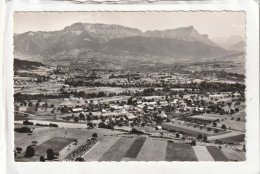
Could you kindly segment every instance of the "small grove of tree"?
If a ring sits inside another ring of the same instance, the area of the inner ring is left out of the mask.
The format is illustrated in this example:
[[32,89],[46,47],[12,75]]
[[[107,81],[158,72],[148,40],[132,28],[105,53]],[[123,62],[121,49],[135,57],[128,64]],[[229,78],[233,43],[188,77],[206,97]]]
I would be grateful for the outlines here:
[[22,151],[22,148],[21,147],[17,147],[16,150],[16,151],[19,155]]
[[25,154],[25,157],[33,157],[35,153],[35,149],[30,145],[31,146],[27,146]]
[[139,134],[137,135],[142,134],[143,134],[143,132],[138,130],[134,128],[131,128],[133,129],[129,132],[132,134]]
[[35,146],[39,143],[37,141],[33,141],[30,143],[34,146]]
[[41,162],[45,162],[45,160],[44,156],[40,156],[40,160]]
[[82,113],[79,114],[79,119],[81,120],[85,120],[85,115]]
[[194,140],[193,141],[192,140],[190,144],[192,145],[190,146],[196,146],[196,141]]
[[30,107],[32,107],[33,103],[32,105],[32,102],[29,102],[28,105]]
[[230,109],[230,114],[234,114],[235,113],[234,109]]
[[114,127],[108,124],[108,125],[103,122],[100,122],[98,125],[99,128],[114,129]]
[[178,133],[176,133],[176,138],[179,138],[180,136],[180,134]]
[[15,128],[14,130],[19,133],[32,133],[31,129],[27,127],[22,127],[20,128]]
[[52,127],[58,127],[58,125],[56,124],[50,123],[49,125],[50,129]]
[[221,127],[221,129],[227,130],[226,129],[226,125],[224,123]]
[[75,161],[80,162],[84,162],[84,159],[82,157],[78,157],[78,159],[77,157]]
[[197,139],[201,140],[202,139],[202,135],[200,134],[198,134]]
[[49,160],[53,160],[54,158],[54,151],[51,149],[49,149],[46,151],[47,155],[47,159]]
[[216,127],[217,125],[217,123],[215,122],[213,122],[213,127]]
[[92,135],[93,136],[91,137],[96,139],[98,137],[97,133],[93,133]]
[[87,122],[87,126],[90,128],[93,128],[94,127],[93,123],[89,122],[88,124]]
[[206,142],[208,141],[208,138],[205,134],[202,138],[203,141]]
[[33,122],[28,122],[30,121],[26,120],[24,122],[23,120],[23,125],[33,125]]

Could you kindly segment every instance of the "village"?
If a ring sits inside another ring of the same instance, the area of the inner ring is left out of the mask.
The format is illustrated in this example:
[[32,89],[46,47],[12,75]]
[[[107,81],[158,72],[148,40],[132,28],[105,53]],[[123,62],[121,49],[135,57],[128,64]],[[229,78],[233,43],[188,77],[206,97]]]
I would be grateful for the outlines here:
[[[15,92],[14,96],[15,124],[18,128],[26,125],[36,130],[41,130],[38,128],[75,129],[85,129],[93,133],[97,133],[101,129],[114,131],[112,135],[117,132],[116,137],[120,135],[131,137],[135,134],[140,135],[168,140],[174,139],[178,142],[182,141],[186,143],[197,141],[197,144],[206,145],[210,144],[217,148],[225,147],[230,149],[235,152],[240,151],[241,153],[245,151],[245,97],[244,93],[245,87],[239,76],[235,75],[230,84],[212,80],[226,80],[222,77],[219,79],[215,76],[205,78],[194,78],[184,73],[176,72],[171,73],[167,72],[141,72],[94,70],[86,70],[76,67],[56,66],[38,66],[29,71],[25,71],[21,69],[15,70],[14,85]],[[77,158],[64,158],[68,152],[63,152],[64,160]],[[80,148],[86,149],[78,157],[82,156],[88,148]],[[92,147],[96,143],[88,142]],[[80,137],[72,137],[77,140]],[[25,144],[21,144],[26,148]]]

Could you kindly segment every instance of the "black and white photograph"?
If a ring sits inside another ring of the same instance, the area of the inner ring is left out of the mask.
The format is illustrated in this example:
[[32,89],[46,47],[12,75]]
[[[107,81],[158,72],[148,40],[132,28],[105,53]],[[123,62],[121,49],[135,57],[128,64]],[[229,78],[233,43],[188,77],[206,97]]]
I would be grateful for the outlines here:
[[246,13],[242,11],[184,11],[158,12],[154,11],[136,12],[97,12],[14,12],[13,34],[14,132],[14,142],[13,157],[15,162],[53,162],[130,161],[193,161],[197,162],[208,161],[214,162],[225,161],[240,162],[246,160],[246,123],[248,115],[246,111],[246,71],[245,67],[246,57]]

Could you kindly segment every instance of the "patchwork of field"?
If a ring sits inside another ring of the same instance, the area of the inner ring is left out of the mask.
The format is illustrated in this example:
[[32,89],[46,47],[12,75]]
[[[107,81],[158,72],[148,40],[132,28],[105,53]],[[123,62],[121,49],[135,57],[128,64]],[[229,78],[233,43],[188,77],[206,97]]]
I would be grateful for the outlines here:
[[198,161],[214,161],[213,157],[211,156],[206,147],[207,146],[193,146],[193,149],[197,157]]
[[214,146],[192,146],[189,144],[177,143],[170,140],[160,139],[156,139],[141,137],[132,138],[120,137],[110,137],[102,140],[98,145],[94,147],[83,157],[85,161],[231,161],[241,161],[245,160],[245,152],[237,152],[233,150],[223,147],[221,150]]
[[[55,152],[59,152],[62,157],[76,149],[89,138],[90,138],[95,131],[98,135],[98,143],[86,152],[82,157],[85,161],[231,161],[241,161],[245,160],[245,152],[239,152],[223,147],[220,149],[214,146],[191,146],[190,144],[178,143],[171,140],[157,138],[153,138],[141,136],[130,137],[124,136],[117,136],[120,132],[104,129],[82,129],[56,128],[42,127],[38,128],[34,126],[33,135],[29,135],[21,133],[15,133],[15,147],[22,147],[24,153],[27,146],[31,144],[32,141],[38,141],[38,145],[35,146],[35,156],[32,158],[27,158],[20,155],[14,160],[19,161],[39,161],[39,156],[46,156],[46,149],[52,148]],[[78,143],[76,145],[72,145],[76,138]],[[61,161],[64,158],[60,158]]]
[[189,135],[194,136],[196,137],[198,134],[210,136],[211,135],[216,135],[224,133],[227,133],[227,131],[223,132],[225,131],[220,131],[219,133],[215,133],[212,131],[207,131],[206,128],[202,129],[198,128],[200,127],[195,128],[191,126],[183,125],[182,124],[180,125],[176,123],[163,123],[162,127],[168,130],[172,130],[180,132],[182,132]]
[[165,157],[167,142],[167,141],[160,140],[146,139],[146,140],[144,144],[142,149],[141,147],[139,154],[137,156],[136,161],[164,161]]
[[170,142],[167,143],[166,154],[166,161],[197,161],[197,158],[193,149],[191,145],[185,144],[181,144]]
[[241,134],[240,132],[229,132],[229,133],[212,136],[210,136],[209,135],[208,140],[212,141],[213,140],[218,140],[229,143],[235,143],[244,142],[245,140],[245,134]]
[[229,159],[221,152],[223,151],[220,151],[217,147],[213,146],[208,146],[207,149],[208,151],[215,161],[229,161]]
[[[245,111],[240,111],[240,112],[230,115],[220,115],[208,114],[192,116],[192,118],[197,118],[207,120],[213,121],[217,119],[221,120],[218,122],[217,123],[217,127],[221,127],[221,125],[225,124],[228,129],[230,127],[231,129],[240,131],[245,132],[245,118],[246,114]],[[237,121],[238,117],[240,120],[241,121]],[[230,119],[232,118],[233,120]]]
[[233,136],[226,138],[219,139],[220,141],[228,143],[238,143],[246,141],[245,140],[245,134],[241,134],[239,135]]
[[27,88],[22,88],[24,89],[19,88],[15,91],[16,93],[29,94],[33,95],[42,94],[46,94],[50,93],[53,94],[58,94],[60,89],[64,84],[58,84],[54,81],[50,80],[51,81],[41,83],[41,85],[35,84],[37,83],[31,83],[27,84]]
[[139,89],[141,88],[128,88],[112,87],[102,87],[92,88],[79,86],[77,87],[70,87],[70,90],[83,91],[87,94],[92,93],[96,93],[103,92],[107,94],[112,93],[117,93],[115,94],[121,93],[127,91],[134,91],[132,92],[139,91],[143,91]]
[[60,151],[68,145],[75,141],[75,139],[60,137],[54,137],[52,138],[47,141],[46,141],[38,146],[35,147],[35,153],[36,151],[35,155],[39,156],[43,156],[45,155],[47,150],[49,149],[53,149],[54,152],[58,152]]
[[[70,128],[55,128],[45,127],[31,126],[27,125],[26,127],[33,129],[33,134],[29,135],[26,133],[19,133],[15,132],[15,149],[16,147],[20,147],[24,150],[22,150],[22,154],[15,160],[18,161],[39,161],[39,157],[36,158],[38,159],[30,158],[26,158],[22,156],[25,152],[27,146],[31,145],[32,140],[33,141],[37,141],[38,142],[36,146],[34,147],[35,149],[35,155],[44,153],[45,156],[46,154],[46,150],[41,150],[49,147],[51,147],[54,151],[54,147],[56,150],[56,146],[58,146],[56,152],[67,146],[71,140],[77,139],[78,143],[77,144],[70,147],[70,150],[64,152],[68,153],[72,152],[74,149],[78,147],[83,143],[89,138],[91,138],[93,133],[97,133],[98,135],[98,141],[102,140],[105,136],[106,139],[108,135],[112,135],[120,133],[121,132],[105,129],[101,129],[95,128],[97,129],[76,128],[78,129]],[[15,125],[15,127],[25,127],[22,125]],[[65,156],[67,155],[60,154],[60,156]]]

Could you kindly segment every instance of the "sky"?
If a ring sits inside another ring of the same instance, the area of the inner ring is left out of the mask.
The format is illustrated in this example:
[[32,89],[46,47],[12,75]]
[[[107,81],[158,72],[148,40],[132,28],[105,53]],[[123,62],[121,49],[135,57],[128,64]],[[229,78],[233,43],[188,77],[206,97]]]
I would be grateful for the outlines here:
[[65,27],[77,22],[88,23],[93,23],[116,24],[139,29],[143,31],[152,30],[159,30],[172,29],[182,27],[194,26],[200,34],[207,34],[211,38],[228,38],[231,36],[236,35],[244,37],[245,33],[245,12],[210,12],[206,11],[202,12],[185,12],[178,12],[15,12],[14,17],[14,33],[23,33],[29,31],[52,31],[61,30]]

